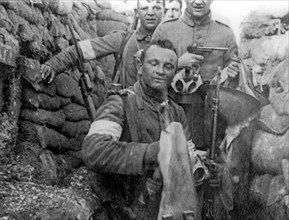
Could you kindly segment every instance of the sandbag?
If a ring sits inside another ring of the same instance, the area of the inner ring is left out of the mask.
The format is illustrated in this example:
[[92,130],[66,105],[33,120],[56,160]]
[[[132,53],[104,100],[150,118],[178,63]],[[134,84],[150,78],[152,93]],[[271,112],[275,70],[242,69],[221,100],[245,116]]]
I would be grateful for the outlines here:
[[56,85],[57,94],[63,97],[71,98],[73,102],[84,106],[84,102],[82,96],[82,94],[78,85],[78,83],[65,73],[58,74],[55,78],[54,82]]
[[111,9],[112,7],[110,2],[105,0],[95,0],[96,5],[101,8],[104,9]]
[[63,37],[54,37],[55,52],[58,53],[59,53],[63,50],[69,46],[69,41],[67,40]]
[[97,6],[96,2],[93,0],[87,1],[89,0],[85,0],[83,1],[83,0],[81,1],[85,8],[86,7],[88,10],[89,14],[93,14],[94,15],[98,13],[98,12],[102,10],[99,6]]
[[261,129],[269,133],[272,133],[278,135],[283,135],[289,128],[289,115],[281,114],[283,115],[278,115],[277,113],[271,104],[268,105],[263,107],[260,112],[260,117],[259,115],[258,121],[259,129]]
[[60,110],[56,112],[52,112],[40,109],[36,110],[28,109],[29,108],[25,108],[21,110],[20,117],[21,119],[36,123],[36,124],[45,125],[49,125],[55,127],[61,127],[65,120],[65,116],[63,112]]
[[81,138],[83,141],[84,136],[88,133],[90,127],[90,123],[91,124],[89,120],[83,120],[81,121],[75,122],[65,121],[61,127],[59,131],[66,136],[72,138],[77,138],[81,136],[83,137]]
[[78,16],[78,17],[77,21],[82,20],[86,20],[89,14],[89,12],[87,8],[79,1],[74,1],[73,10],[74,8],[73,12],[74,10]]
[[49,0],[49,7],[53,13],[60,15],[65,15],[69,14],[72,10],[73,4],[74,1],[61,0]]
[[54,111],[59,109],[62,107],[69,105],[71,102],[72,101],[68,98],[63,98],[58,96],[52,97],[44,93],[39,92],[35,92],[32,88],[26,86],[23,88],[23,92],[22,99],[25,105],[33,109],[41,108],[45,110],[47,110]]
[[271,103],[271,104],[276,111],[278,115],[289,115],[289,107],[288,109],[289,102],[289,98],[288,100],[289,94],[289,57],[288,57],[280,63],[275,69],[273,73],[272,73],[274,77],[273,78],[270,85],[270,92],[269,99]]
[[12,32],[14,29],[13,23],[12,22],[9,18],[8,14],[5,9],[1,4],[0,6],[0,27],[4,27],[8,32]]
[[173,122],[161,133],[160,144],[160,150],[158,156],[160,166],[163,179],[163,189],[158,218],[160,220],[165,216],[172,216],[173,219],[182,219],[185,212],[190,212],[189,216],[194,219],[200,219],[200,211],[198,205],[198,200],[195,188],[194,178],[192,176],[190,163],[194,164],[194,161],[190,161],[188,149],[186,140],[182,126],[180,123]]
[[70,121],[75,122],[83,120],[89,120],[89,117],[86,108],[83,106],[78,105],[74,103],[73,103],[69,105],[64,107],[63,110],[64,113],[66,117],[66,120]]
[[40,144],[40,147],[62,152],[70,150],[80,150],[81,148],[81,142],[76,138],[67,138],[67,137],[52,129],[27,121],[22,121],[22,119],[19,123],[20,136],[19,137],[21,141],[28,141],[28,142]]
[[103,37],[103,36],[108,34],[113,31],[122,30],[127,30],[128,28],[129,27],[125,24],[121,22],[113,21],[106,21],[98,20],[97,23],[97,27],[98,35],[99,37]]
[[289,130],[287,130],[285,134],[281,135],[277,135],[261,130],[257,130],[254,135],[252,146],[251,158],[254,168],[263,172],[268,173],[273,175],[282,174],[282,159],[289,159]]
[[285,34],[281,35],[277,35],[266,37],[268,36],[264,36],[259,39],[245,40],[242,42],[240,53],[243,54],[250,54],[250,55],[255,62],[256,63],[262,66],[277,60],[281,60],[285,59],[285,58],[288,53],[288,42],[289,34],[288,30]]
[[[259,11],[254,11],[252,12],[243,20],[242,25],[242,37],[250,39],[251,38],[259,38],[266,35],[272,35],[277,34],[284,33],[284,29],[282,25],[281,24],[281,18],[286,16],[286,12],[284,13],[285,12],[280,13],[273,10],[272,11],[266,10],[257,10]],[[287,12],[288,14],[288,9]]]
[[0,35],[4,36],[5,37],[5,41],[6,45],[7,45],[11,46],[13,50],[18,51],[19,51],[19,43],[13,36],[13,35],[8,32],[5,28],[1,27],[0,30]]
[[39,90],[41,89],[39,84],[42,80],[42,78],[40,72],[40,64],[38,60],[35,60],[27,58],[23,56],[22,56],[18,58],[17,63],[19,67],[19,71],[20,73],[26,81],[27,82],[37,91],[41,91]]
[[108,9],[103,9],[105,10],[99,11],[96,15],[96,19],[103,20],[112,21],[116,21],[128,24],[129,23],[127,17],[124,15],[122,15],[113,11]]
[[69,14],[69,19],[74,31],[76,31],[77,35],[79,35],[80,39],[83,40],[90,39],[90,37],[80,26],[77,22],[74,16],[72,15],[74,14]]
[[16,27],[18,27],[19,24],[28,24],[29,26],[29,22],[23,18],[21,17],[12,10],[10,9],[6,9],[6,10],[8,14],[10,19],[15,26]]
[[19,0],[15,1],[9,1],[9,2],[6,7],[8,8],[6,9],[11,9],[21,17],[33,24],[45,25],[44,24],[44,20],[43,16],[41,12],[38,8],[34,8],[30,7],[22,0]]

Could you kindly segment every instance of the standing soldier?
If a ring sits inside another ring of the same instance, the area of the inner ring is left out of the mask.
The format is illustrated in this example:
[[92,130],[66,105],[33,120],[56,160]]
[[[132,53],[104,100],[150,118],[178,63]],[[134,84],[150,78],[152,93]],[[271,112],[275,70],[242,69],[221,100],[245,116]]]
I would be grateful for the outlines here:
[[[79,42],[79,46],[84,60],[88,60],[100,58],[107,55],[115,53],[121,53],[121,58],[119,68],[119,80],[122,84],[124,88],[133,85],[137,80],[136,62],[134,56],[138,50],[143,49],[150,42],[152,34],[162,19],[163,15],[163,5],[161,0],[138,0],[136,14],[140,21],[140,26],[135,32],[130,32],[120,31],[114,32],[101,38],[96,38]],[[60,73],[67,69],[77,64],[77,55],[74,45],[64,50],[58,54],[41,66],[42,78],[47,79],[50,84],[52,82],[56,74]]]
[[189,140],[188,128],[185,115],[183,109],[170,99],[168,95],[167,90],[175,74],[177,63],[177,56],[174,48],[171,42],[165,40],[163,41],[153,42],[146,47],[140,58],[140,71],[141,75],[140,80],[135,83],[133,87],[115,92],[109,93],[108,97],[101,107],[98,109],[96,119],[92,124],[82,146],[83,160],[90,170],[94,171],[98,177],[95,184],[99,184],[99,196],[108,214],[108,219],[119,220],[142,220],[157,219],[161,193],[161,181],[156,181],[153,177],[159,165],[157,157],[160,148],[159,143],[161,131],[164,130],[169,122],[179,122],[183,127]]
[[[194,65],[200,65],[200,69],[199,71],[202,82],[207,83],[214,79],[218,71],[218,67],[224,68],[223,73],[228,76],[227,81],[234,81],[234,80],[238,74],[237,62],[233,61],[233,57],[237,56],[237,46],[233,32],[229,27],[217,21],[212,20],[210,8],[213,0],[186,0],[187,5],[184,13],[181,18],[164,21],[156,30],[153,36],[153,40],[160,39],[168,39],[173,42],[178,54],[178,69],[180,69]],[[204,102],[200,88],[190,98],[189,108],[185,107],[185,111],[189,122],[192,139],[197,148],[206,148],[204,133]],[[228,48],[227,52],[221,51],[212,51],[211,53],[203,55],[191,53],[187,50],[189,45],[195,46],[216,47],[221,47]]]

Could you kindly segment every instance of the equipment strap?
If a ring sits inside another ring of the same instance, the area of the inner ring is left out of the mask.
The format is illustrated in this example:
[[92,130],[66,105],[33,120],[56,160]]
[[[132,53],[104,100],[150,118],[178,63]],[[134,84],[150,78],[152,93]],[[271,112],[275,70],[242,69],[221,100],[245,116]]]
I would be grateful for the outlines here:
[[[120,80],[119,74],[117,74],[119,67],[119,66],[121,62],[124,50],[124,49],[132,35],[133,35],[134,31],[131,31],[127,32],[125,37],[122,42],[119,50],[116,54],[115,52],[115,64],[112,78],[112,82],[120,83],[119,82],[119,78]],[[118,78],[115,77],[119,76],[118,77]]]

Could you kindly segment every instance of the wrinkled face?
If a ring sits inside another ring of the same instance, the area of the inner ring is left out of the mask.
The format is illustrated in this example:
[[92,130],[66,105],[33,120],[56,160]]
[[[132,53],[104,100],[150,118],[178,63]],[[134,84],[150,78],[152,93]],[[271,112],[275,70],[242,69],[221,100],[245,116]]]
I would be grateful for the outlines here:
[[166,11],[165,15],[165,19],[169,19],[178,18],[180,17],[182,12],[181,11],[181,4],[177,1],[173,1],[171,2],[167,2],[165,6],[165,11]]
[[200,19],[204,17],[205,15],[209,13],[211,4],[212,4],[213,0],[186,0],[186,4],[187,4],[186,10],[196,19]]
[[162,2],[161,0],[150,0],[152,1],[146,0],[140,0],[138,5],[138,9],[137,10],[140,21],[142,27],[149,31],[154,31],[158,25],[161,21],[163,16],[163,11],[164,11],[163,7]]
[[174,51],[170,50],[171,49],[162,48],[156,45],[152,45],[146,52],[141,68],[142,77],[145,84],[154,89],[161,91],[166,91],[168,87],[171,83],[175,74],[177,63],[177,56]]

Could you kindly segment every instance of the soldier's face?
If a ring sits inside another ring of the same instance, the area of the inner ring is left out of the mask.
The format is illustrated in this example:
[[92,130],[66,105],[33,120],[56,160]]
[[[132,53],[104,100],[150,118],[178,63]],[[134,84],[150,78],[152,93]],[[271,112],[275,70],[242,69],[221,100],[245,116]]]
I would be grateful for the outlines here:
[[170,50],[171,49],[162,48],[156,45],[152,45],[146,52],[141,69],[141,76],[146,85],[154,89],[161,91],[166,91],[168,87],[171,83],[175,74],[177,63],[177,56],[174,51]]
[[158,0],[150,0],[152,1],[146,0],[140,0],[138,5],[138,9],[137,10],[141,25],[143,27],[147,30],[150,31],[154,31],[158,25],[161,21],[163,16],[163,11],[164,11],[162,3],[162,1]]
[[165,19],[169,19],[178,18],[180,17],[182,12],[181,10],[181,6],[179,2],[177,1],[173,1],[171,2],[167,2],[165,6]]
[[205,15],[209,13],[211,5],[213,1],[214,0],[186,0],[186,4],[187,4],[186,10],[196,19],[200,19],[204,17]]

